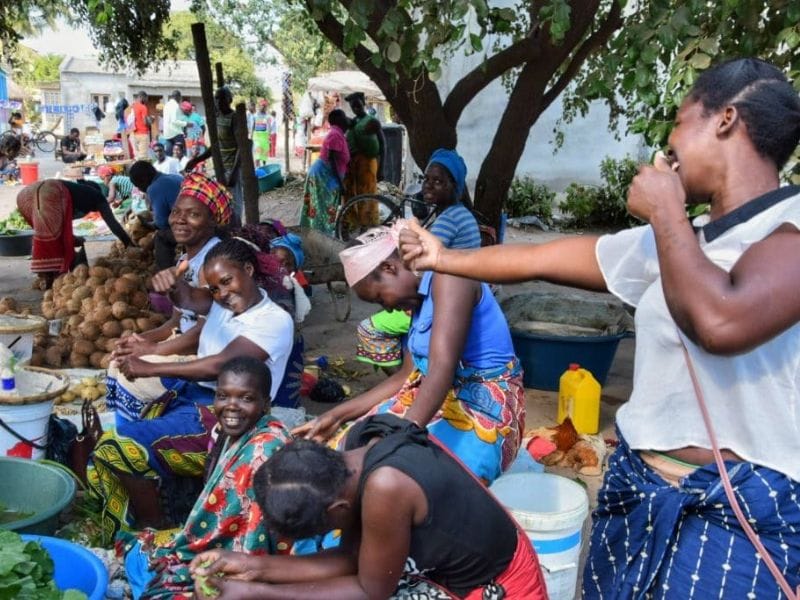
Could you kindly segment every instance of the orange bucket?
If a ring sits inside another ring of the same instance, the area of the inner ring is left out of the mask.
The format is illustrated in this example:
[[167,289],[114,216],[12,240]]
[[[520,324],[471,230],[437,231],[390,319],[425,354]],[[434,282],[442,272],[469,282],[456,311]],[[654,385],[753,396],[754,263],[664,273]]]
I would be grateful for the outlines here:
[[38,181],[39,177],[39,162],[30,162],[20,161],[18,164],[20,171],[22,183],[24,185],[29,185]]

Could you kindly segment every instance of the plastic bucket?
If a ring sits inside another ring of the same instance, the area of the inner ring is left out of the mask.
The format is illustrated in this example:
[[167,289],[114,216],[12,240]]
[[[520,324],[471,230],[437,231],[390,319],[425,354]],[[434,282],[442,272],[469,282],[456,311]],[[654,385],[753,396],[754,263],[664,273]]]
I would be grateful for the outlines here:
[[[49,400],[43,402],[17,405],[7,404],[0,404],[0,418],[5,427],[0,426],[0,457],[5,456],[37,460],[45,457],[45,451],[34,447],[27,441],[40,445],[46,445],[47,439],[47,428],[54,401]],[[11,429],[13,433],[7,429]]]
[[512,328],[511,332],[513,345],[524,371],[523,380],[525,387],[554,391],[559,389],[559,378],[571,363],[577,363],[592,373],[600,384],[604,386],[620,340],[632,336],[631,332],[604,336],[550,336],[521,331]]
[[39,181],[39,166],[38,162],[32,161],[33,162],[20,161],[18,164],[23,185],[29,185]]
[[551,600],[574,600],[582,540],[582,526],[588,514],[588,497],[582,486],[566,478],[548,473],[514,473],[502,476],[491,485],[490,490],[508,510],[526,532],[532,543],[542,566],[548,594]]
[[260,167],[255,171],[258,182],[259,192],[262,193],[269,191],[281,185],[282,181],[281,169],[280,165],[273,163]]
[[84,547],[68,541],[52,537],[31,535],[22,535],[23,539],[27,541],[38,541],[47,551],[53,560],[55,569],[54,580],[59,590],[76,589],[86,594],[90,600],[104,600],[108,582],[108,573],[101,560]]
[[75,481],[64,469],[30,460],[0,457],[0,481],[4,482],[0,490],[0,502],[6,509],[24,512],[32,515],[0,525],[0,527],[21,533],[52,534],[58,526],[59,513],[72,501],[75,494]]

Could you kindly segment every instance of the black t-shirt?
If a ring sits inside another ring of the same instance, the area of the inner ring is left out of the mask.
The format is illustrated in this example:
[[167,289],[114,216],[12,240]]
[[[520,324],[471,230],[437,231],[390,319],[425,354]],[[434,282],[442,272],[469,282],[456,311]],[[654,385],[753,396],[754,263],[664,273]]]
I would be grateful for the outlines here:
[[65,137],[61,139],[60,146],[61,144],[62,149],[68,152],[75,152],[79,150],[80,144],[79,140],[74,139],[70,137]]
[[94,182],[83,180],[75,182],[63,180],[61,182],[66,186],[70,193],[73,206],[73,218],[80,218],[91,212],[98,211],[116,237],[126,244],[130,244],[131,240],[122,226],[116,219],[99,185]]
[[362,446],[375,437],[383,438],[367,451],[359,487],[359,499],[371,473],[379,467],[390,466],[412,478],[424,491],[428,505],[428,516],[423,524],[412,529],[408,559],[419,573],[462,597],[473,590],[489,584],[506,570],[516,551],[518,538],[516,526],[505,510],[490,494],[486,488],[441,448],[429,440],[426,432],[410,422],[393,415],[375,415],[354,426],[347,438],[347,450]]

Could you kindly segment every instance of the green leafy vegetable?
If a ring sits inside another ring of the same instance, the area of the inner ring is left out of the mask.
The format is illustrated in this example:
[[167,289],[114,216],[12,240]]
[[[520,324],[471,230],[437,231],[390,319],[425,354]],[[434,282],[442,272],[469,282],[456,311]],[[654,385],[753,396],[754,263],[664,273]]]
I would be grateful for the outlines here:
[[48,552],[37,542],[23,540],[16,532],[0,530],[0,600],[87,600],[87,595],[76,590],[59,591],[53,581],[54,563]]
[[0,235],[13,235],[22,230],[29,230],[31,227],[21,214],[17,208],[5,219],[0,220]]

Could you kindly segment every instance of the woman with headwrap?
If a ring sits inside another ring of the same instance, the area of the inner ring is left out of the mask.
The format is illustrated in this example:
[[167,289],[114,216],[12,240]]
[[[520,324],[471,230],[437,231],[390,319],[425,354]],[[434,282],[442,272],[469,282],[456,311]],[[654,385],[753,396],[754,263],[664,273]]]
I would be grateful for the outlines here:
[[106,165],[102,165],[97,168],[97,175],[101,182],[101,186],[106,194],[107,202],[114,208],[120,208],[126,211],[130,206],[130,201],[133,188],[133,184],[128,176],[115,174],[113,169]]
[[119,420],[115,429],[107,431],[98,442],[86,472],[90,493],[102,502],[103,530],[111,536],[121,528],[164,527],[171,523],[161,508],[159,485],[179,477],[192,478],[198,485],[205,465],[211,430],[217,420],[207,408],[213,401],[216,391],[215,381],[223,364],[235,357],[247,355],[264,362],[271,372],[270,398],[274,398],[283,379],[294,338],[294,324],[290,315],[270,299],[253,277],[259,272],[259,257],[246,241],[230,239],[219,243],[208,251],[202,264],[202,273],[213,301],[205,321],[187,333],[166,342],[170,352],[197,356],[174,362],[157,362],[129,354],[114,356],[118,369],[129,380],[144,379],[151,392],[151,396],[137,400],[147,402],[134,420]]
[[[478,248],[482,245],[477,220],[461,201],[466,187],[467,167],[461,156],[453,150],[437,149],[432,155],[426,168],[422,191],[424,200],[433,205],[438,216],[429,230],[439,238],[445,247],[463,249]],[[402,364],[403,342],[412,320],[406,311],[389,311],[383,310],[360,322],[357,332],[358,340],[355,358],[390,373]]]
[[327,118],[331,126],[323,141],[319,157],[309,169],[305,183],[303,203],[300,220],[300,227],[312,228],[330,235],[334,233],[337,213],[342,201],[345,177],[350,159],[350,153],[345,133],[348,127],[348,120],[343,111],[339,109],[333,109]]
[[347,282],[362,300],[381,304],[388,310],[409,310],[413,317],[408,336],[408,348],[400,370],[373,389],[337,406],[294,432],[319,440],[332,439],[331,445],[339,445],[344,439],[340,426],[369,414],[390,413],[403,417],[425,428],[453,452],[478,477],[487,483],[493,481],[511,464],[517,453],[524,428],[524,393],[521,368],[515,355],[508,326],[503,313],[487,285],[468,279],[415,274],[401,262],[397,249],[397,236],[401,223],[393,228],[373,228],[357,239],[362,243],[340,252]]
[[258,101],[258,108],[254,115],[254,120],[252,137],[253,147],[253,156],[256,166],[260,166],[266,164],[269,157],[270,147],[270,137],[269,124],[270,116],[267,111],[268,101],[263,98]]
[[132,246],[133,242],[114,216],[112,210],[97,184],[85,181],[73,182],[54,179],[46,179],[24,188],[17,196],[17,205],[20,212],[34,230],[31,270],[44,280],[46,288],[50,288],[55,277],[70,270],[74,266],[76,254],[75,247],[83,245],[83,239],[73,235],[72,220],[83,216],[90,212],[97,211],[115,236],[127,246]]

